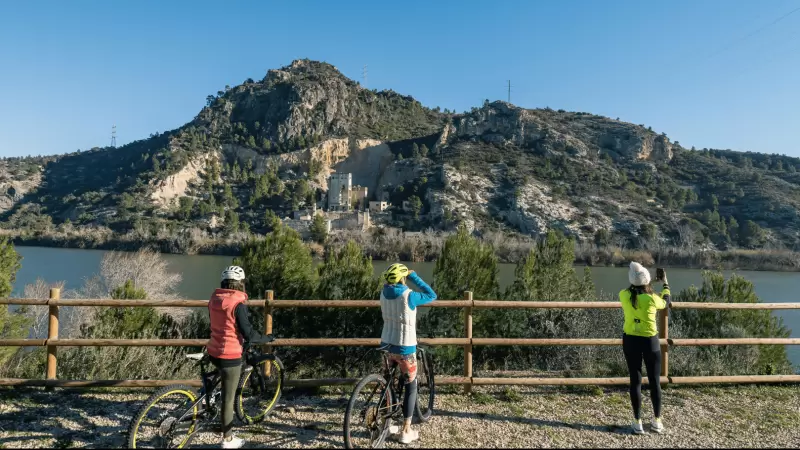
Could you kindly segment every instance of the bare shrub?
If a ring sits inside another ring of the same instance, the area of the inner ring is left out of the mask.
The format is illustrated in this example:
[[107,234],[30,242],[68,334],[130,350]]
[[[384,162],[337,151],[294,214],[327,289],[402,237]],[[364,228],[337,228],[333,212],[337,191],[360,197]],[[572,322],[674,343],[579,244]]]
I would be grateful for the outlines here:
[[[58,367],[59,377],[65,379],[160,379],[191,378],[197,375],[196,365],[184,358],[185,354],[189,353],[194,349],[181,347],[80,347],[78,348],[67,348],[59,352]],[[84,333],[84,337],[95,338],[115,336],[118,330],[115,324],[99,321],[92,324],[91,333]],[[149,331],[135,337],[142,339],[153,339],[164,338],[160,333]],[[175,338],[187,337],[177,334]]]
[[148,249],[143,249],[133,253],[112,251],[106,254],[103,258],[100,265],[100,273],[86,280],[85,284],[77,293],[80,298],[111,298],[111,292],[116,288],[123,285],[130,279],[138,289],[144,290],[149,299],[174,299],[181,298],[177,291],[182,278],[182,274],[169,271],[169,265],[159,252]]
[[[43,305],[33,305],[20,308],[20,312],[26,314],[31,320],[31,329],[30,336],[33,338],[43,338],[47,335],[48,321],[48,307]],[[49,299],[51,289],[57,288],[63,291],[65,285],[65,281],[60,281],[52,283],[47,282],[41,278],[37,278],[35,282],[24,286],[22,297],[30,299]],[[67,317],[60,318],[66,323],[70,322]]]
[[[68,379],[98,379],[181,378],[195,373],[195,366],[186,362],[184,355],[192,350],[187,348],[159,347],[84,347],[66,349],[59,357],[59,375]],[[99,274],[87,279],[81,290],[73,294],[86,298],[111,298],[113,290],[124,285],[130,280],[144,298],[162,300],[180,298],[177,289],[182,278],[181,274],[170,272],[168,264],[161,254],[152,250],[141,250],[134,253],[110,252],[102,258]],[[81,324],[76,324],[80,338],[129,338],[149,339],[208,337],[208,328],[195,326],[193,317],[185,317],[192,312],[185,309],[173,308],[156,308],[154,313],[143,312],[129,316],[143,322],[135,331],[124,331],[120,325],[129,322],[115,314],[108,314],[109,308],[84,308]]]

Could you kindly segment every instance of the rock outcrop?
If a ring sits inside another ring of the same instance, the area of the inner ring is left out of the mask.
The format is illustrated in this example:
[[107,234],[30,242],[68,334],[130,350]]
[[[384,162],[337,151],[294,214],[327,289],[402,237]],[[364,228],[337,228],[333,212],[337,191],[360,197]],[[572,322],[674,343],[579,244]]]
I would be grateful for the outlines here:
[[246,83],[229,90],[211,106],[203,109],[193,123],[216,134],[236,133],[235,124],[245,124],[252,131],[276,144],[291,142],[313,138],[352,137],[392,140],[414,137],[419,133],[430,134],[441,128],[442,116],[424,107],[412,98],[389,91],[369,91],[343,75],[333,65],[309,60],[298,60],[286,67],[269,71],[261,82]]
[[453,124],[445,126],[438,145],[442,147],[456,139],[477,139],[490,143],[509,143],[521,148],[531,148],[546,152],[564,152],[570,156],[585,157],[605,151],[611,151],[630,161],[641,160],[667,162],[673,158],[672,144],[666,136],[653,133],[640,127],[597,116],[542,110],[527,110],[501,101],[497,101],[456,118]]
[[7,162],[0,161],[0,213],[10,210],[24,198],[26,194],[39,187],[42,181],[42,167],[37,167],[33,173],[22,173],[14,174],[10,173]]
[[201,173],[205,168],[210,160],[218,157],[216,154],[209,153],[200,155],[189,162],[184,168],[162,180],[158,180],[152,183],[153,189],[151,196],[151,200],[160,207],[167,208],[175,205],[179,198],[187,195],[187,190],[192,183],[198,181]]

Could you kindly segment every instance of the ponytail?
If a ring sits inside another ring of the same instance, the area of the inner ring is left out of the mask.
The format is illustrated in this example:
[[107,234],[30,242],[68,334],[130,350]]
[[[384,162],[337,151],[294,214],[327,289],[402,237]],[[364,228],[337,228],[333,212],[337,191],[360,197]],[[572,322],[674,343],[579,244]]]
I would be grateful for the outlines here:
[[632,305],[634,309],[638,308],[637,301],[638,296],[642,294],[653,294],[652,288],[649,284],[642,286],[637,286],[631,285],[628,289],[630,293],[630,300]]

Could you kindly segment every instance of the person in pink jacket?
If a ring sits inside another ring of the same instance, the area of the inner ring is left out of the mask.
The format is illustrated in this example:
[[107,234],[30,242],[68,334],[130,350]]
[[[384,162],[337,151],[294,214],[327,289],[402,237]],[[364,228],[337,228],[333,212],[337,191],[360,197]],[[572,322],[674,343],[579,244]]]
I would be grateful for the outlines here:
[[208,304],[211,329],[211,336],[206,348],[211,361],[220,371],[222,380],[222,399],[223,407],[221,416],[223,433],[222,448],[241,448],[245,441],[234,436],[232,431],[235,394],[241,374],[244,343],[258,344],[268,342],[270,337],[262,334],[253,327],[249,320],[246,302],[248,297],[245,291],[245,272],[240,266],[229,266],[222,272],[220,288],[215,290]]

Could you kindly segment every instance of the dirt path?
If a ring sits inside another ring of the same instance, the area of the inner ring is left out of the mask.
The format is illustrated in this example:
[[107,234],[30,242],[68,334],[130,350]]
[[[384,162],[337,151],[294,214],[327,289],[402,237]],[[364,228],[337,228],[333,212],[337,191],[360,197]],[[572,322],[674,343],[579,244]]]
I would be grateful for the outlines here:
[[[509,389],[501,388],[477,388],[474,394],[467,396],[445,386],[437,397],[435,417],[421,427],[421,440],[411,447],[582,447],[666,448],[671,447],[800,447],[800,386],[771,387],[747,386],[743,387],[669,387],[664,394],[664,434],[631,435],[629,431],[630,416],[627,392],[622,389],[601,389],[594,387],[576,389],[538,388]],[[149,390],[127,391],[85,391],[57,390],[51,393],[35,389],[21,390],[1,389],[0,394],[0,448],[60,447],[124,447],[130,417],[149,394]],[[274,415],[264,424],[239,428],[239,435],[248,441],[247,447],[343,447],[342,422],[348,391],[329,390],[315,396],[287,392]],[[216,435],[205,433],[194,440],[192,447],[216,446]],[[647,400],[643,406],[646,422],[651,416],[650,404]]]

